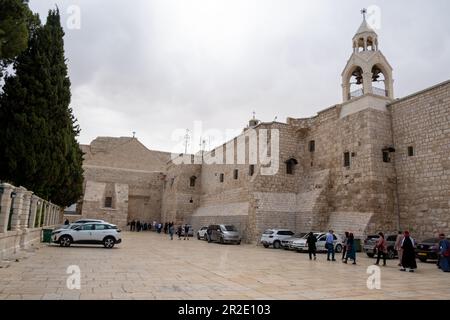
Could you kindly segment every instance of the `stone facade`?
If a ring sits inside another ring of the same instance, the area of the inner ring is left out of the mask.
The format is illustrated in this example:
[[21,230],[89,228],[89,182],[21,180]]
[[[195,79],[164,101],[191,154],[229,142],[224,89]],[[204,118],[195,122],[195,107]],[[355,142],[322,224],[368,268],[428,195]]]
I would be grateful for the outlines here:
[[[359,237],[380,231],[390,233],[407,228],[418,238],[435,236],[438,231],[448,233],[450,225],[450,81],[399,100],[394,100],[392,69],[379,49],[377,35],[364,21],[353,39],[354,50],[342,73],[343,102],[326,109],[311,118],[288,118],[286,123],[276,122],[262,123],[253,118],[240,135],[213,150],[194,155],[182,155],[170,161],[169,154],[148,150],[134,138],[98,138],[89,146],[85,146],[85,193],[81,209],[84,216],[102,218],[121,225],[132,219],[192,224],[196,230],[204,225],[220,223],[235,224],[242,233],[244,241],[255,242],[266,228],[289,228],[296,232],[323,231],[331,228],[340,233],[350,231]],[[354,83],[362,85],[357,94],[351,90]],[[105,208],[106,198],[110,198],[111,207]],[[408,157],[408,147],[413,147],[413,155]],[[384,89],[375,86],[384,83]]]

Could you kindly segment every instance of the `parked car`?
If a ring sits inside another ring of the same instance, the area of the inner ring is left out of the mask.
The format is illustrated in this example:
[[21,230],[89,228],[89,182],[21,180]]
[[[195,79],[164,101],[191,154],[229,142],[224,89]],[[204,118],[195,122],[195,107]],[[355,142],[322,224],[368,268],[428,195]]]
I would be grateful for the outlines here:
[[306,236],[308,233],[301,232],[303,233],[299,233],[292,235],[294,236],[288,237],[286,238],[281,241],[281,247],[284,249],[288,250],[292,250],[292,243],[297,240],[299,240]]
[[432,238],[424,240],[419,243],[418,243],[415,249],[416,256],[421,262],[425,262],[428,260],[437,260],[439,256],[439,243],[440,239],[438,238]]
[[[368,235],[364,241],[363,249],[366,254],[370,257],[374,257],[376,255],[375,246],[379,238],[379,237],[378,233],[377,235]],[[390,259],[394,259],[398,254],[396,250],[395,249],[395,244],[397,236],[398,235],[387,235],[385,237],[387,244],[387,251],[388,249],[387,257]]]
[[97,222],[91,222],[78,225],[74,228],[62,229],[54,230],[52,233],[52,242],[58,243],[63,247],[69,247],[72,243],[83,244],[103,244],[105,248],[113,248],[115,244],[121,243],[121,236],[120,234],[121,230],[115,225],[104,222],[101,223]]
[[222,224],[218,225],[209,225],[207,231],[206,237],[208,242],[232,243],[241,244],[241,237],[238,231],[234,225],[229,225]]
[[273,248],[277,249],[281,248],[281,241],[288,238],[292,237],[295,233],[288,229],[268,229],[266,230],[265,230],[261,237],[260,241],[263,245],[266,248],[270,248],[268,247],[273,246]]
[[[302,238],[298,240],[293,241],[292,246],[291,244],[292,249],[298,251],[296,252],[308,251],[307,238],[307,236],[310,234],[306,235]],[[325,249],[326,237],[326,233],[324,232],[318,233],[320,232],[314,232],[313,234],[315,235],[317,239],[316,246],[317,252],[324,251],[328,251]],[[333,234],[333,241],[335,252],[338,253],[342,252],[342,239],[339,235]]]
[[198,240],[202,239],[207,240],[206,234],[208,227],[209,226],[204,226],[200,228],[197,232],[197,238]]

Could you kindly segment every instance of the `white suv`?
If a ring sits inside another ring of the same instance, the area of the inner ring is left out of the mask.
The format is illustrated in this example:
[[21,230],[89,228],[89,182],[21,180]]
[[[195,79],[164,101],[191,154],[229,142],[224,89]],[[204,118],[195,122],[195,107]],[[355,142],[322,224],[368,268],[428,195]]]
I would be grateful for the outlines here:
[[294,234],[295,233],[288,229],[269,229],[265,230],[261,237],[260,241],[263,245],[266,249],[267,248],[272,245],[273,245],[273,247],[277,249],[281,248],[281,241],[294,235]]
[[104,222],[89,222],[72,228],[64,229],[57,229],[52,232],[52,242],[58,243],[63,247],[69,247],[72,243],[83,244],[103,244],[105,248],[113,248],[115,244],[121,243],[120,231],[115,225]]

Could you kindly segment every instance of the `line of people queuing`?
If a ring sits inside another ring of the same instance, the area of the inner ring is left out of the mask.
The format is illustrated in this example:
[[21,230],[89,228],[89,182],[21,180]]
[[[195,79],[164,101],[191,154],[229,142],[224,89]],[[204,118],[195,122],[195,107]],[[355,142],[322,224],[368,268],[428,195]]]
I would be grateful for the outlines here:
[[[413,272],[417,267],[415,252],[415,242],[408,231],[403,232],[399,231],[394,248],[398,254],[400,271],[406,271]],[[445,272],[450,272],[450,242],[446,239],[444,234],[440,234],[439,250],[437,266]],[[354,265],[356,264],[356,252],[355,239],[353,233],[349,232],[345,232],[345,236],[342,243],[342,263],[348,263],[348,260],[352,260]],[[379,237],[374,248],[377,255],[377,259],[375,265],[379,265],[381,258],[383,261],[383,266],[386,266],[386,262],[388,251],[388,245],[383,232],[378,232]],[[327,250],[327,261],[336,261],[335,256],[335,248],[333,230],[330,230],[326,235],[325,249]],[[317,249],[316,245],[317,239],[313,232],[310,232],[307,238],[308,251],[310,260],[316,260],[316,253]]]

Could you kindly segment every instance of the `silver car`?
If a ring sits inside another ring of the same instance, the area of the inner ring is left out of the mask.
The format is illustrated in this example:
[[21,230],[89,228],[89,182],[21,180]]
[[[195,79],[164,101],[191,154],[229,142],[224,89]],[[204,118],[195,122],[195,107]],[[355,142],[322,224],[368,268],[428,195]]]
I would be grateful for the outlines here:
[[[293,249],[299,252],[306,251],[308,251],[307,236],[304,237],[304,238],[297,240],[292,243],[292,249]],[[323,251],[327,251],[327,249],[325,249],[326,237],[326,233],[324,232],[322,233],[313,233],[316,237],[317,240],[316,245],[317,252]],[[335,234],[333,234],[334,241],[333,241],[335,252],[338,253],[342,252],[343,247],[342,246],[342,239],[339,235]]]
[[210,242],[231,243],[235,243],[239,245],[241,242],[241,237],[238,231],[234,225],[229,225],[221,224],[219,225],[212,225],[208,226],[207,233],[206,232],[207,241]]

